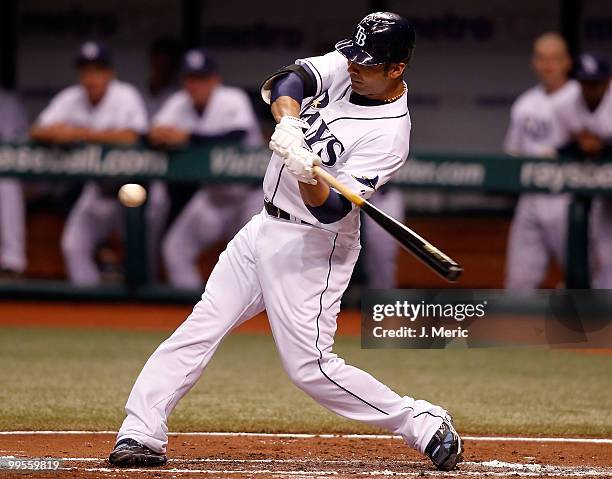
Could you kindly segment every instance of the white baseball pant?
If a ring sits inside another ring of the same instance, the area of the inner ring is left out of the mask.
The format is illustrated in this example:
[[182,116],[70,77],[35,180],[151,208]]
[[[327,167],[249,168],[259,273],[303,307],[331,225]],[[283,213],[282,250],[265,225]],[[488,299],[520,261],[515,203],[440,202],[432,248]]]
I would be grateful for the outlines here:
[[21,273],[26,269],[25,240],[25,204],[21,183],[18,179],[10,178],[0,178],[0,267]]
[[591,269],[591,287],[594,289],[612,289],[612,198],[608,197],[594,197],[592,204],[590,219],[590,227]]
[[505,288],[531,290],[538,288],[543,280],[548,268],[550,259],[554,258],[563,267],[566,262],[566,251],[568,216],[568,209],[572,198],[571,194],[547,194],[527,193],[521,195],[517,204],[509,235],[506,262]]
[[270,217],[263,212],[253,218],[226,247],[213,271],[200,301],[186,320],[150,357],[136,381],[126,404],[126,417],[116,439],[132,438],[159,452],[165,452],[167,444],[167,419],[178,402],[197,382],[223,338],[233,329],[265,309],[283,366],[291,380],[301,389],[322,405],[340,415],[386,429],[402,436],[409,445],[422,452],[441,423],[446,411],[425,401],[399,395],[367,373],[347,364],[331,351],[341,297],[347,286],[359,253],[359,245],[355,245],[353,236],[346,238],[326,230]]

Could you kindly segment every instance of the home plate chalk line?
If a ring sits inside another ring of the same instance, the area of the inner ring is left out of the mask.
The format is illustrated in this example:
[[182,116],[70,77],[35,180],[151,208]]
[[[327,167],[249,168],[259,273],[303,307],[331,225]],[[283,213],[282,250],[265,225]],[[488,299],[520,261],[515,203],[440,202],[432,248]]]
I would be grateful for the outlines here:
[[[313,434],[291,433],[268,433],[246,432],[169,432],[168,436],[214,436],[237,437],[258,437],[281,438],[297,439],[306,438],[322,438],[361,439],[402,440],[401,436],[387,435],[359,434]],[[608,444],[612,445],[612,438],[582,438],[560,437],[536,437],[514,436],[462,436],[462,439],[470,441],[493,442],[525,442],[546,443],[550,442],[569,443]],[[0,431],[0,435],[107,435],[111,434],[116,435],[118,431],[111,431],[107,430],[101,431],[66,430],[28,430],[26,431]]]

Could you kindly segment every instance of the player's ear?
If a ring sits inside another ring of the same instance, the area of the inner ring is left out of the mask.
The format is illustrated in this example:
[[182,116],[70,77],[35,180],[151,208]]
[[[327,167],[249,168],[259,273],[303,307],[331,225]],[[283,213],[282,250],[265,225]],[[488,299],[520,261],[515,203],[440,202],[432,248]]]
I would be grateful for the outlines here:
[[401,78],[403,75],[406,67],[406,63],[395,63],[390,65],[389,66],[387,73],[388,77],[394,79]]

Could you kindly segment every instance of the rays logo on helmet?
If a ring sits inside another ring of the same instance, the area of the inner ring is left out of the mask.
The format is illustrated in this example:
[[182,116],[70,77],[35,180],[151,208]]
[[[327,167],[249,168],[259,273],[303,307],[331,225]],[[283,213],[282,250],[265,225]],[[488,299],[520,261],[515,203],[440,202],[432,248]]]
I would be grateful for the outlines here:
[[365,29],[360,25],[357,25],[357,28],[355,34],[355,43],[359,46],[363,47],[365,45],[366,35]]

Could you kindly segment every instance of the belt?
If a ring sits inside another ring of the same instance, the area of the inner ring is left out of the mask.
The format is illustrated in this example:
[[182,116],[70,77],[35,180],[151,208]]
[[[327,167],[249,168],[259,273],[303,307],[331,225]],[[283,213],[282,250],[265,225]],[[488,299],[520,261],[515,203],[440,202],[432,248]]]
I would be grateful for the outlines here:
[[272,217],[303,224],[309,225],[311,224],[300,219],[277,207],[271,202],[265,199],[264,200],[264,207],[267,213]]

